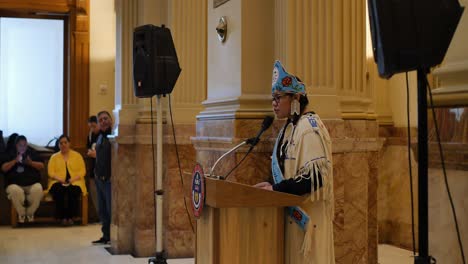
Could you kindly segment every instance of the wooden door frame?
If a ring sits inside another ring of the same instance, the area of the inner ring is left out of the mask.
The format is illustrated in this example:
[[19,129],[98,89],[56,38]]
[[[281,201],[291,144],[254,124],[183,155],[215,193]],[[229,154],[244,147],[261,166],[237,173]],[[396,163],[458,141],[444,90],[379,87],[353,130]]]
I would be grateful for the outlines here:
[[88,132],[86,121],[89,116],[89,42],[90,38],[89,29],[89,0],[37,0],[33,1],[23,0],[0,0],[0,14],[11,17],[43,17],[51,18],[55,16],[64,18],[65,23],[64,58],[64,87],[63,132],[68,135],[72,141],[75,149],[86,149],[86,139]]

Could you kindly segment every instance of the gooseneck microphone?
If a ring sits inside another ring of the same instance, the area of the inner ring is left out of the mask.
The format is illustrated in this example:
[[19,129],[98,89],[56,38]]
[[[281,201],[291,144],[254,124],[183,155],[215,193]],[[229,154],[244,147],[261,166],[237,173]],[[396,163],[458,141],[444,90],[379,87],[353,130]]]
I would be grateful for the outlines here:
[[252,149],[259,141],[260,139],[260,137],[263,133],[265,131],[270,127],[274,120],[274,117],[270,116],[266,116],[264,119],[260,130],[256,136],[257,137],[247,139],[245,142],[250,145]]
[[[252,150],[254,147],[260,140],[261,135],[269,128],[274,120],[274,117],[270,116],[266,116],[263,121],[262,124],[260,131],[257,133],[256,137],[250,138],[242,142],[231,149],[227,152],[223,154],[220,158],[218,158],[212,167],[210,174],[211,177],[215,177],[219,179],[227,179],[227,178],[242,162]],[[234,168],[229,171],[224,177],[222,176],[215,176],[214,172],[216,167],[220,160],[221,160],[226,156],[231,153],[245,144],[249,144],[251,146],[247,152],[238,164],[235,165]]]

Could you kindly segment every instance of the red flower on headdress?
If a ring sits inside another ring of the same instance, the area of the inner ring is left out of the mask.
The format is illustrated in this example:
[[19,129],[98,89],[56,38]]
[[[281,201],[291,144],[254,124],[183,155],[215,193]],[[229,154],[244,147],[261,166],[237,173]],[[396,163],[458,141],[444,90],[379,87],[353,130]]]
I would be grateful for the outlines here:
[[286,87],[290,86],[292,83],[292,78],[288,76],[287,76],[283,78],[282,81],[282,85]]
[[293,212],[293,216],[296,220],[301,221],[302,221],[302,216],[299,211],[295,210]]

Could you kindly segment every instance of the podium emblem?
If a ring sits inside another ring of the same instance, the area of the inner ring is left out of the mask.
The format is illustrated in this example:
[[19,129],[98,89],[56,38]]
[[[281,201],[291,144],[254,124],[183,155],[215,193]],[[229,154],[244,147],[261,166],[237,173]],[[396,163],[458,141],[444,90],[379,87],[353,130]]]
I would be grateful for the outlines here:
[[202,212],[203,206],[204,206],[205,192],[205,188],[204,175],[203,170],[200,164],[197,163],[193,170],[192,177],[192,207],[195,218],[199,218]]

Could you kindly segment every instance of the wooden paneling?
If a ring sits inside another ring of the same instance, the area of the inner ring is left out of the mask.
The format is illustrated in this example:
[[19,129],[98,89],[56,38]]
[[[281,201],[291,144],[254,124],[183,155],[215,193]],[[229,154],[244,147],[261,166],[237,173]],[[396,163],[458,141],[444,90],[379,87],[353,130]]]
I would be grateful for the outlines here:
[[[197,220],[196,259],[196,264],[226,264],[261,263],[277,264],[284,263],[284,206],[298,205],[303,202],[304,197],[255,188],[247,185],[222,180],[218,180],[205,177],[206,195],[205,207],[200,218]],[[184,190],[186,196],[190,197],[190,188],[188,184]],[[185,174],[185,182],[190,182],[190,175]]]
[[207,205],[218,208],[233,207],[244,207],[247,205],[250,207],[283,206],[300,204],[306,199],[301,196],[298,196],[285,193],[275,192],[257,188],[247,185],[228,181],[209,178],[205,178],[206,193],[208,194],[205,201]]
[[0,0],[0,9],[15,10],[36,11],[49,12],[66,13],[70,12],[72,5],[69,5],[69,2],[75,2],[70,0]]
[[220,263],[219,260],[219,209],[212,208],[207,206],[204,210],[202,216],[197,220],[196,239],[196,264],[213,264]]
[[261,263],[278,264],[283,263],[284,257],[284,209],[281,207],[265,207],[261,208],[227,208],[219,209],[219,263],[233,264],[234,263]]
[[73,32],[71,37],[70,50],[71,59],[70,64],[70,81],[69,116],[68,133],[75,147],[81,148],[85,146],[86,142],[87,132],[86,121],[89,115],[89,32]]
[[284,209],[280,207],[244,208],[214,208],[207,206],[204,211],[200,219],[197,220],[197,231],[196,264],[230,264],[261,263],[278,264],[283,263],[284,257]]
[[84,149],[86,144],[86,139],[88,132],[86,121],[89,115],[89,66],[90,62],[89,55],[90,54],[89,47],[90,36],[89,33],[89,0],[71,0],[76,5],[70,11],[70,60],[69,64],[70,70],[70,84],[69,111],[68,133],[76,148],[80,149]]

